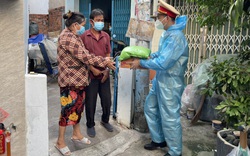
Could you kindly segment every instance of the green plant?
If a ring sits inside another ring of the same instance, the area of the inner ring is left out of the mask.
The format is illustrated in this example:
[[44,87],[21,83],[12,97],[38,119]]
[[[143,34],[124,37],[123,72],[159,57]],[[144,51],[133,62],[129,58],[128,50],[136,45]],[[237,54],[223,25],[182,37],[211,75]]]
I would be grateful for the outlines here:
[[225,24],[225,22],[227,22],[227,12],[226,10],[230,7],[230,3],[229,5],[228,0],[219,0],[221,1],[215,0],[186,0],[189,2],[193,2],[198,6],[197,19],[198,23],[202,26],[200,27],[207,26],[209,29],[210,30],[212,26],[216,26],[219,27]]
[[228,125],[234,126],[245,125],[250,125],[250,110],[249,112],[250,104],[250,68],[246,60],[243,64],[239,58],[232,58],[228,60],[220,62],[216,59],[212,62],[210,70],[208,72],[212,78],[210,81],[209,86],[204,92],[211,95],[214,91],[217,94],[224,95],[225,100],[219,104],[216,108],[223,114],[222,119],[226,121]]
[[[229,19],[233,22],[235,27],[237,28],[241,28],[245,27],[245,25],[238,25],[239,21],[243,14],[248,14],[249,16],[250,9],[249,4],[250,6],[250,0],[219,0],[221,1],[215,0],[187,0],[187,2],[193,3],[197,5],[198,6],[197,19],[198,23],[203,27],[203,26],[207,26],[209,30],[210,30],[212,26],[220,27],[224,25],[228,20]],[[249,26],[249,22],[248,24],[247,26]]]
[[[240,42],[241,47],[237,52],[239,57],[235,58],[232,58],[228,60],[220,62],[215,58],[211,65],[211,68],[208,72],[212,78],[208,84],[208,88],[202,91],[203,93],[211,95],[215,92],[216,93],[224,96],[224,101],[219,104],[216,108],[218,110],[223,114],[223,118],[227,123],[228,126],[250,125],[250,59],[250,39],[248,36],[241,44]],[[193,2],[198,6],[199,10],[197,14],[197,20],[201,26],[207,26],[209,30],[213,26],[217,26],[218,28],[223,25],[230,19],[233,23],[235,28],[238,32],[242,31],[245,27],[250,28],[250,23],[246,22],[242,24],[239,24],[239,21],[242,16],[245,16],[249,22],[250,14],[250,0],[230,0],[232,1],[224,0],[220,1],[214,0],[188,0],[188,2]]]

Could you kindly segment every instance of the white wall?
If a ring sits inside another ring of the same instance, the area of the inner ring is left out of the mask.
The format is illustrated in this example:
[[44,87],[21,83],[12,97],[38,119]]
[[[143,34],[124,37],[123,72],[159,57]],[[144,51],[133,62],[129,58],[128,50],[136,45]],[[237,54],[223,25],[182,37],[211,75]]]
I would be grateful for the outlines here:
[[43,74],[26,74],[25,77],[25,98],[26,104],[25,109],[26,113],[27,133],[26,132],[27,138],[26,137],[27,152],[27,156],[48,156],[49,152],[49,148],[48,117],[48,113],[47,92],[47,76]]
[[79,0],[65,0],[65,12],[68,12],[69,10],[79,12]]
[[49,6],[49,0],[28,0],[29,8],[29,14],[48,14]]
[[[65,0],[27,0],[29,5],[29,13],[32,14],[48,14],[48,10],[50,9],[57,8],[63,6],[65,6]],[[73,1],[75,0],[70,0]]]
[[47,97],[47,79],[46,75],[40,74],[33,75],[27,74],[28,69],[27,64],[27,54],[28,22],[28,14],[45,14],[45,15],[49,14],[48,9],[49,11],[49,0],[24,0],[27,4],[29,12],[25,14],[24,20],[23,22],[25,26],[25,49],[24,47],[25,55],[24,59],[26,63],[25,62],[26,68],[25,73],[25,101],[26,123],[27,127],[26,132],[26,152],[27,152],[26,156],[33,156],[37,155],[42,156],[47,156],[49,153],[49,145],[48,124],[48,120]]
[[126,127],[131,128],[131,122],[133,109],[134,105],[133,102],[134,100],[133,95],[134,97],[133,90],[133,78],[133,70],[132,70],[128,68],[121,68],[120,66],[119,71],[118,85],[117,104],[117,119],[118,123],[119,123],[126,126]]

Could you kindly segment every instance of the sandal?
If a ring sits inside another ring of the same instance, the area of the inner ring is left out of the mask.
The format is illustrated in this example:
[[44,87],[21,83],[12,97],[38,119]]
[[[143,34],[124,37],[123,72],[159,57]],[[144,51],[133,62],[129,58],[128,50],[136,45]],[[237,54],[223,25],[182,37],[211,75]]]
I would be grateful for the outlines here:
[[55,148],[64,156],[70,156],[71,155],[71,151],[69,150],[68,146],[66,146],[62,148],[57,147],[57,145],[55,145]]
[[91,144],[91,142],[88,138],[84,137],[81,139],[73,139],[71,136],[71,140],[74,142],[85,144],[89,144],[87,145]]

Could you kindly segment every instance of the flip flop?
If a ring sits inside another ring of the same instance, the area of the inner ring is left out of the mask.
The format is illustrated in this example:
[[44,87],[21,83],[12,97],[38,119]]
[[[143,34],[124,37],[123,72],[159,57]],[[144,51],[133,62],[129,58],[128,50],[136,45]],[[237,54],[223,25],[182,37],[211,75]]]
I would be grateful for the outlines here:
[[84,137],[81,139],[73,139],[71,136],[71,140],[74,142],[85,144],[89,144],[87,145],[91,144],[91,142],[88,138]]
[[57,145],[54,145],[55,148],[64,156],[70,156],[72,154],[68,147],[69,146],[66,146],[62,148],[57,147]]

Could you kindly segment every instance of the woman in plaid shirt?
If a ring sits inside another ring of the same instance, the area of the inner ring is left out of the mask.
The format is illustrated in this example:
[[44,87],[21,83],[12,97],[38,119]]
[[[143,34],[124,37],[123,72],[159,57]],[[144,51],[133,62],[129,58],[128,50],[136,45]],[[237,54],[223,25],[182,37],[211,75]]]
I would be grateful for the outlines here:
[[58,82],[60,89],[60,95],[61,111],[59,123],[59,134],[57,142],[55,146],[63,155],[71,155],[71,153],[65,142],[64,136],[65,134],[66,126],[73,125],[73,133],[71,139],[72,141],[80,143],[89,144],[91,143],[89,139],[83,136],[81,132],[79,123],[81,118],[81,115],[84,109],[85,99],[85,87],[89,85],[88,65],[92,65],[102,67],[108,67],[114,71],[115,67],[109,57],[105,58],[91,54],[86,49],[80,37],[79,37],[85,30],[84,26],[86,22],[85,23],[85,18],[82,14],[74,12],[70,12],[64,14],[65,24],[67,28],[64,29],[60,35],[58,41],[58,47],[57,51],[58,55],[58,67],[59,71],[58,78]]

